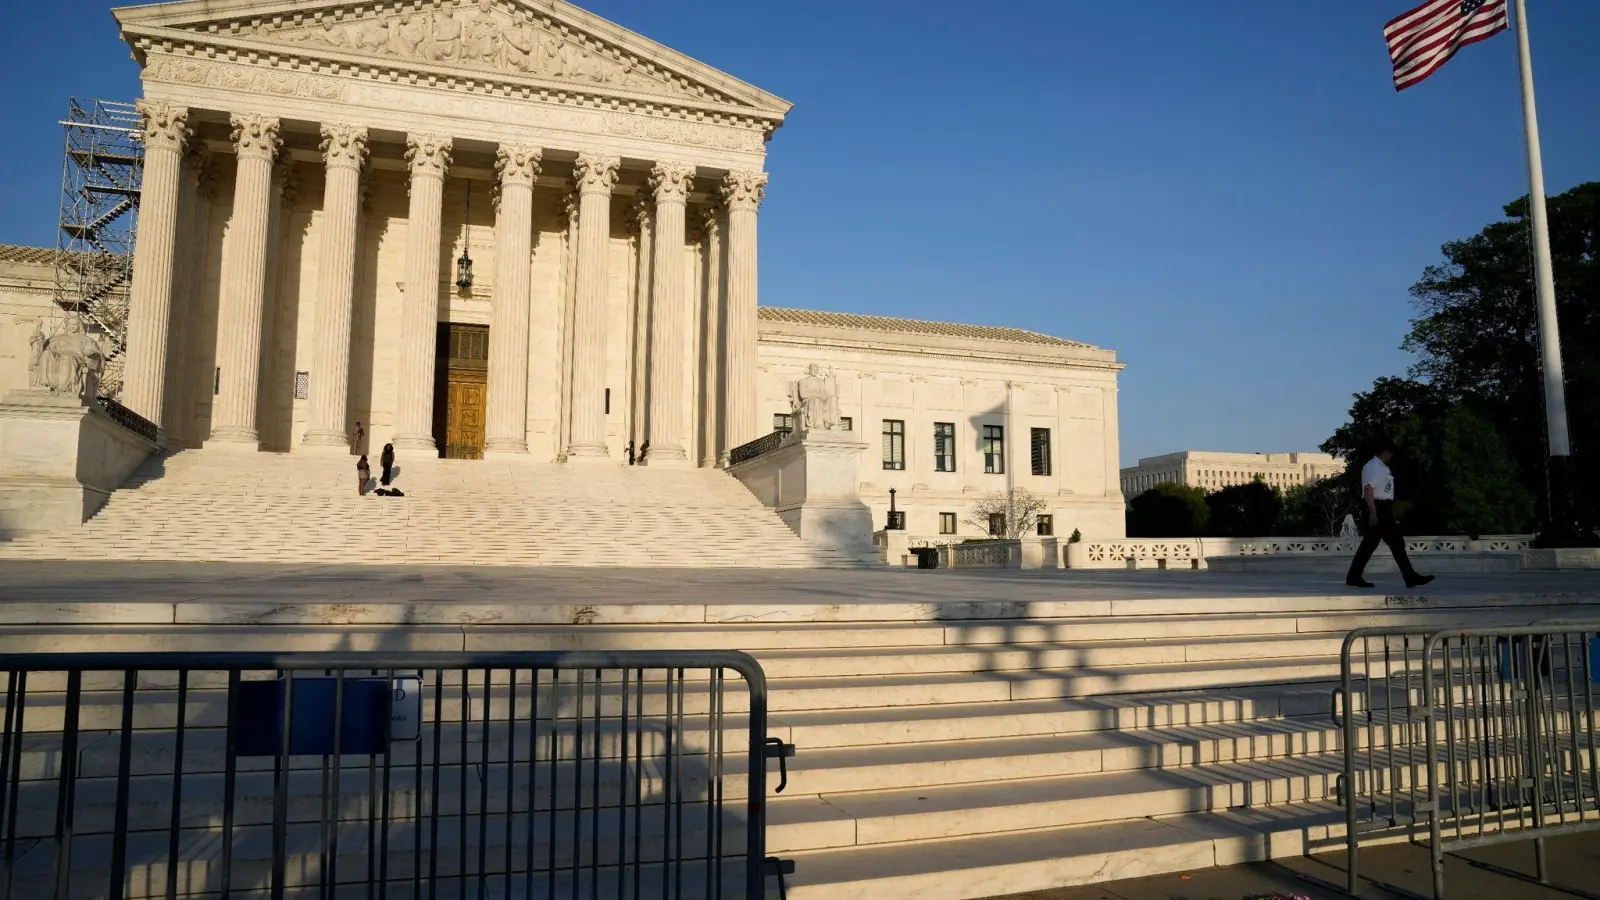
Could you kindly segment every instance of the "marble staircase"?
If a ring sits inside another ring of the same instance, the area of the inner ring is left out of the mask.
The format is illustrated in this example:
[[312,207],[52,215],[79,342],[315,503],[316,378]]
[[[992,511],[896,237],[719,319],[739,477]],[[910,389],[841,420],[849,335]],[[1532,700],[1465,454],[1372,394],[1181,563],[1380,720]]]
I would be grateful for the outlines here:
[[401,459],[396,485],[405,497],[358,496],[354,458],[205,450],[177,452],[153,458],[136,471],[96,515],[76,529],[0,542],[0,559],[142,560],[304,563],[783,568],[857,566],[863,563],[848,554],[818,549],[801,540],[735,479],[718,470],[611,466],[575,467],[510,460]]
[[[797,745],[786,792],[769,802],[768,851],[797,861],[788,896],[801,900],[907,897],[922,900],[962,900],[1299,854],[1338,845],[1344,824],[1333,791],[1341,763],[1341,736],[1328,715],[1342,634],[1373,623],[1448,628],[1465,622],[1513,625],[1600,610],[1600,596],[1566,593],[1415,598],[1402,605],[1383,595],[1251,597],[1248,611],[1228,611],[1231,599],[1191,600],[1192,611],[1090,616],[1039,605],[998,618],[962,618],[974,611],[937,607],[918,621],[891,621],[867,604],[812,610],[746,608],[742,624],[519,625],[513,615],[491,625],[333,628],[239,625],[224,603],[184,627],[40,624],[0,631],[0,650],[177,649],[295,650],[744,649],[762,661],[771,692],[769,733]],[[86,720],[85,795],[107,808],[114,773],[115,719],[109,707]],[[135,791],[142,773],[170,771],[158,729],[136,741]],[[351,804],[348,872],[360,874],[365,824]],[[312,823],[319,780],[309,771],[291,785]],[[59,723],[47,702],[28,726],[45,746]],[[19,879],[43,877],[48,840],[16,867]],[[688,735],[704,737],[704,697],[687,697]],[[24,764],[25,779],[51,774],[46,746]],[[308,837],[290,869],[315,869],[315,840]],[[729,695],[730,727],[742,728],[746,697]],[[142,704],[171,703],[170,693],[141,690]],[[109,810],[80,817],[87,835]],[[605,791],[621,774],[608,764],[601,775]],[[92,868],[99,857],[91,841],[80,865]],[[352,782],[365,789],[365,761],[358,761]],[[1416,773],[1387,770],[1373,777],[1406,780]],[[1387,743],[1395,733],[1380,727],[1372,740]],[[253,773],[242,790],[266,790]],[[35,832],[53,820],[41,809]],[[189,876],[205,880],[203,861]],[[145,812],[164,822],[159,806]]]

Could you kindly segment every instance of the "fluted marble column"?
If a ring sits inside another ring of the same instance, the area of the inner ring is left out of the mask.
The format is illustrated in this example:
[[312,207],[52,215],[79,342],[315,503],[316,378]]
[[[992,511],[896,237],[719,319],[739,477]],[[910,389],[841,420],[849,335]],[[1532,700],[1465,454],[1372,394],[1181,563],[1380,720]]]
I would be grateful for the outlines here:
[[727,206],[727,265],[724,381],[726,446],[731,450],[760,436],[757,420],[757,218],[768,177],[764,172],[731,172],[725,178],[722,190]]
[[533,187],[540,170],[541,148],[523,145],[503,145],[498,148],[496,166],[499,178],[498,208],[495,223],[495,263],[487,379],[486,454],[526,454],[531,290],[532,208]]
[[163,423],[169,446],[182,447],[191,446],[194,438],[192,388],[196,379],[193,350],[197,340],[198,307],[208,243],[209,210],[215,191],[215,174],[209,149],[201,142],[192,142],[185,153],[180,181],[171,324],[163,409]]
[[630,415],[631,419],[630,436],[636,447],[646,440],[648,432],[648,377],[653,235],[653,204],[645,197],[640,197],[629,210],[637,226],[636,275],[630,369],[631,382]]
[[301,443],[305,446],[342,454],[350,451],[348,412],[348,379],[361,199],[362,171],[368,155],[367,128],[343,124],[324,124],[321,129],[326,175],[318,262],[316,306],[310,390],[309,427]]
[[650,184],[655,198],[655,215],[649,381],[649,465],[684,465],[688,463],[685,441],[687,411],[684,393],[684,378],[689,322],[685,276],[685,217],[687,194],[692,187],[695,166],[683,163],[662,161],[652,169]]
[[616,184],[620,160],[616,157],[592,153],[580,153],[574,167],[574,178],[580,196],[572,359],[573,387],[571,400],[569,458],[603,458],[608,456],[605,430],[606,328],[607,282],[609,255],[611,193]]
[[[139,100],[135,105],[141,121],[145,157],[135,255],[134,274],[128,317],[127,353],[122,403],[158,426],[163,426],[169,330],[171,325],[181,169],[184,148],[189,136],[187,108],[160,101]],[[165,431],[158,431],[158,443],[166,444]]]
[[234,201],[230,226],[228,258],[224,261],[226,292],[219,315],[217,360],[220,370],[220,388],[214,404],[212,430],[207,445],[239,445],[255,448],[259,443],[257,417],[269,229],[272,206],[273,164],[281,145],[278,118],[251,113],[231,116],[237,160]]
[[701,395],[699,399],[701,420],[700,439],[702,447],[701,466],[708,467],[722,464],[727,448],[722,445],[721,419],[723,412],[722,380],[723,328],[725,297],[722,287],[722,211],[719,205],[708,205],[701,209],[703,238],[702,257],[705,270],[704,283],[704,304],[701,323]]
[[409,136],[406,156],[410,170],[410,193],[399,360],[395,447],[437,452],[432,430],[439,287],[439,251],[444,177],[451,161],[452,139],[421,133]]

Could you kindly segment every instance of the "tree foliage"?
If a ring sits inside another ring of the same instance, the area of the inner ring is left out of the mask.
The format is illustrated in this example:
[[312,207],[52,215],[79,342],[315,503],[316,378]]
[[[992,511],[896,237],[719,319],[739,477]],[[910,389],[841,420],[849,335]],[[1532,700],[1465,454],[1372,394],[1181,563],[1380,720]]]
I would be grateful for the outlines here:
[[1338,477],[1320,479],[1309,484],[1292,485],[1283,492],[1283,506],[1278,523],[1276,534],[1292,536],[1338,536],[1345,516],[1359,511],[1359,495],[1347,473]]
[[1229,486],[1208,494],[1205,498],[1209,513],[1208,535],[1236,538],[1269,536],[1275,533],[1283,506],[1282,497],[1276,489],[1268,486],[1259,476],[1247,483]]
[[[1492,223],[1474,236],[1443,245],[1444,262],[1427,267],[1411,291],[1418,314],[1401,347],[1417,357],[1406,377],[1380,377],[1371,390],[1356,395],[1348,420],[1322,447],[1359,469],[1385,434],[1400,446],[1394,470],[1408,528],[1416,532],[1521,531],[1532,526],[1536,510],[1544,501],[1546,434],[1527,202],[1525,197],[1505,207],[1506,220]],[[1600,234],[1600,182],[1590,182],[1547,200],[1574,472],[1591,473],[1600,463]],[[1600,500],[1593,479],[1577,484],[1579,509],[1592,510]]]
[[1126,514],[1126,532],[1129,537],[1161,538],[1168,537],[1194,537],[1206,534],[1209,514],[1205,489],[1170,483],[1160,483],[1136,496],[1129,502]]

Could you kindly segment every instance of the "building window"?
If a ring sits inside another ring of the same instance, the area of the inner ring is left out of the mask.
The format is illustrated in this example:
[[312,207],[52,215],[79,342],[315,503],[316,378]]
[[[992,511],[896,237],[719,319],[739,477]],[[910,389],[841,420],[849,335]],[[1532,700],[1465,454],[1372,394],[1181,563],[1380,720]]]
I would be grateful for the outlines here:
[[903,420],[894,420],[886,419],[882,421],[883,453],[883,470],[905,470],[905,424]]
[[935,451],[935,471],[940,472],[955,472],[955,427],[954,423],[934,423]]
[[1004,427],[995,425],[983,425],[982,430],[982,439],[984,459],[984,470],[986,474],[1004,474],[1005,468]]
[[1036,532],[1038,536],[1053,536],[1053,516],[1048,514],[1042,514],[1037,516],[1036,525]]
[[294,397],[298,400],[304,400],[309,398],[309,371],[298,371],[295,373],[294,392]]
[[793,418],[791,414],[773,414],[773,431],[779,433],[787,435],[793,432]]
[[1050,430],[1046,428],[1031,428],[1030,433],[1031,463],[1031,473],[1036,476],[1051,476],[1051,453]]
[[1005,536],[1006,528],[1006,517],[1004,513],[990,513],[988,516],[988,531],[990,536],[1002,538]]
[[846,416],[840,416],[840,430],[848,432],[853,431],[853,418]]
[[939,514],[940,530],[939,534],[955,534],[957,530],[957,517],[955,512],[942,512]]

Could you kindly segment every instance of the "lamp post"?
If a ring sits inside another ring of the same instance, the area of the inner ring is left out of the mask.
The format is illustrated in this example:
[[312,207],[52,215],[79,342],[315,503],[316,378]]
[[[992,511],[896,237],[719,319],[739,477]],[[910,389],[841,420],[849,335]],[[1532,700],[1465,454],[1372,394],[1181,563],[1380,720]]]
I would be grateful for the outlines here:
[[890,488],[889,493],[890,502],[886,526],[886,530],[905,530],[903,514],[896,510],[896,499],[897,489]]

